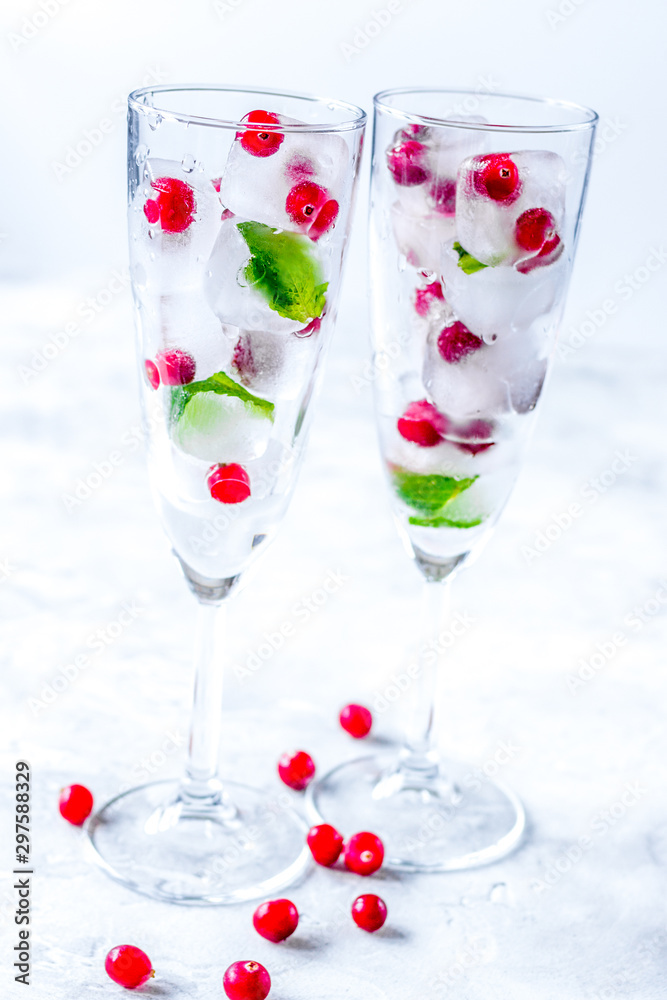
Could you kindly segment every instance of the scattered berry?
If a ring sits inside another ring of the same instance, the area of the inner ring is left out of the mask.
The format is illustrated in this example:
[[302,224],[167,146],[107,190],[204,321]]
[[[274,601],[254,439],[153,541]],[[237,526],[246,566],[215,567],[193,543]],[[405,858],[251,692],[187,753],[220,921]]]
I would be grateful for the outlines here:
[[515,268],[522,273],[528,273],[538,267],[546,266],[556,261],[561,255],[564,249],[563,244],[559,236],[555,234],[552,239],[548,240],[544,244],[540,251],[535,255],[517,263]]
[[[255,128],[237,134],[243,149],[250,154],[257,157],[266,157],[275,154],[284,140],[284,134],[276,131],[261,131]],[[254,110],[244,116],[244,120],[249,123],[268,124],[274,125],[281,124],[277,115],[261,110]]]
[[222,503],[229,504],[235,504],[245,501],[251,494],[250,479],[245,469],[237,463],[218,464],[211,467],[208,472],[207,483],[212,498]]
[[193,190],[190,185],[180,179],[168,177],[161,177],[152,181],[152,188],[158,192],[156,199],[149,199],[144,206],[144,212],[149,223],[154,224],[159,220],[162,229],[166,232],[179,233],[184,231],[191,225],[196,209],[196,202]]
[[371,875],[381,867],[384,857],[384,849],[382,841],[375,834],[368,832],[360,832],[351,837],[345,846],[343,858],[345,866],[351,871],[364,876]]
[[314,859],[320,865],[330,867],[337,861],[343,848],[343,837],[331,824],[321,824],[310,828],[307,837],[307,843]]
[[515,238],[518,245],[526,251],[540,251],[546,242],[552,242],[556,235],[554,216],[544,208],[533,208],[526,211],[520,215],[515,224]]
[[155,975],[150,959],[141,949],[131,945],[122,945],[112,948],[106,956],[105,969],[110,978],[115,982],[128,989],[133,989],[141,986]]
[[434,301],[443,301],[444,297],[441,285],[439,281],[435,281],[422,288],[417,288],[415,295],[415,310],[422,318],[428,314],[430,307]]
[[228,967],[223,978],[223,988],[229,1000],[265,1000],[271,990],[271,980],[268,972],[260,963],[253,961],[237,961]]
[[388,167],[396,183],[403,186],[414,186],[424,183],[430,176],[430,171],[427,164],[427,146],[413,139],[409,139],[399,144],[388,151],[387,156]]
[[410,404],[397,423],[398,430],[403,438],[422,447],[432,447],[440,443],[449,428],[449,420],[425,399]]
[[352,916],[355,923],[362,929],[370,933],[374,932],[381,928],[386,921],[387,913],[387,906],[379,896],[372,894],[363,894],[355,899],[352,905]]
[[447,216],[455,216],[456,192],[456,180],[447,178],[438,178],[430,188],[429,194],[434,203],[435,210],[440,214]]
[[459,363],[463,358],[481,348],[484,344],[483,340],[475,335],[460,321],[455,321],[454,323],[444,328],[439,335],[437,345],[441,357],[448,363]]
[[192,355],[179,349],[160,351],[156,358],[157,367],[163,383],[171,386],[188,384],[194,380],[196,369],[196,364]]
[[315,773],[315,765],[309,754],[304,751],[285,752],[280,758],[278,764],[278,770],[281,780],[294,790],[301,791],[305,789],[312,779]]
[[341,711],[339,717],[339,722],[343,729],[353,737],[358,739],[366,737],[371,730],[372,722],[372,715],[370,711],[362,705],[352,704],[348,704]]
[[312,241],[316,241],[335,224],[339,211],[339,205],[337,201],[330,199],[321,208],[310,228],[308,234]]
[[480,419],[476,419],[461,427],[457,427],[455,431],[456,438],[455,443],[459,449],[467,452],[472,455],[482,452],[493,446],[494,442],[491,439],[494,429],[493,424]]
[[512,159],[506,154],[491,154],[480,158],[480,162],[474,175],[474,185],[477,192],[499,202],[508,204],[514,201],[520,195],[521,187],[518,168]]
[[144,363],[146,376],[149,384],[155,390],[159,389],[160,381],[160,374],[157,366],[151,359],[146,359]]
[[81,826],[93,810],[93,797],[91,793],[86,787],[79,784],[74,784],[61,789],[59,797],[59,810],[64,819],[74,825]]
[[260,935],[268,940],[276,943],[284,940],[296,930],[299,919],[298,911],[290,900],[282,898],[277,900],[269,901],[261,904],[255,911],[253,917],[253,924],[255,929]]

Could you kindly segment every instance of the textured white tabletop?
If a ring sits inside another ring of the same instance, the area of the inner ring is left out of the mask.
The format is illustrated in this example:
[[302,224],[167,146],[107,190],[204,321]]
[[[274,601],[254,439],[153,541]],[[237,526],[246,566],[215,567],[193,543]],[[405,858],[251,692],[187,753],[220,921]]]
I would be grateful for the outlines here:
[[[0,548],[1,646],[5,661],[0,716],[3,778],[1,996],[27,995],[13,980],[12,798],[14,760],[29,759],[34,772],[34,852],[31,997],[48,1000],[121,996],[102,968],[111,946],[131,941],[149,953],[158,974],[141,996],[201,1000],[222,997],[221,974],[233,960],[253,957],[267,966],[273,979],[272,1000],[433,1000],[449,996],[462,1000],[656,1000],[667,995],[667,850],[664,639],[666,618],[664,357],[596,335],[557,362],[522,478],[490,545],[455,585],[454,610],[474,620],[451,652],[442,700],[441,741],[446,750],[512,785],[526,804],[530,824],[524,846],[505,861],[471,872],[424,877],[382,873],[371,879],[319,868],[288,892],[302,915],[298,933],[281,946],[259,939],[250,924],[254,904],[191,910],[150,901],[115,885],[86,860],[83,835],[57,814],[58,789],[75,780],[91,787],[98,803],[147,776],[177,775],[182,763],[191,699],[190,659],[195,608],[154,516],[139,439],[129,294],[120,282],[99,300],[112,275],[82,293],[79,286],[6,288],[0,295],[3,329],[2,451]],[[363,296],[343,309],[299,488],[279,536],[235,602],[229,629],[223,772],[278,790],[275,760],[287,747],[306,747],[321,770],[361,750],[337,725],[337,711],[348,700],[375,704],[412,656],[420,582],[394,531],[375,447],[369,386],[360,387],[367,347]],[[371,937],[354,927],[347,910],[357,893],[376,890],[387,902],[390,916],[384,929]],[[295,624],[294,635],[248,679],[234,670],[286,621]],[[345,581],[314,614],[296,616],[295,608],[334,571]],[[106,461],[114,470],[81,504],[65,502],[78,483]],[[393,739],[400,725],[401,701],[376,716],[376,739]],[[46,350],[51,337],[74,321],[79,332]],[[129,626],[114,626],[125,604],[135,609]],[[91,664],[77,672],[66,667],[87,651]],[[101,310],[92,320],[84,315],[88,295]]]

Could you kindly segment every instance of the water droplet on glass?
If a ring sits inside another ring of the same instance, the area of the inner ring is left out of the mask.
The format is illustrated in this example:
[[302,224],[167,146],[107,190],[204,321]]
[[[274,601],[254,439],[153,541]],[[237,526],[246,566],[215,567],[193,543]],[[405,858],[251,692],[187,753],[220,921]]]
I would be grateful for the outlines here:
[[148,116],[148,121],[149,127],[154,131],[158,129],[161,124],[163,120],[161,115],[157,113],[150,113]]
[[135,152],[135,160],[138,165],[143,164],[146,160],[148,156],[150,151],[148,147],[144,144],[140,144],[137,148]]
[[189,154],[185,154],[181,162],[181,166],[184,172],[190,173],[195,169],[196,161],[193,155],[188,153]]

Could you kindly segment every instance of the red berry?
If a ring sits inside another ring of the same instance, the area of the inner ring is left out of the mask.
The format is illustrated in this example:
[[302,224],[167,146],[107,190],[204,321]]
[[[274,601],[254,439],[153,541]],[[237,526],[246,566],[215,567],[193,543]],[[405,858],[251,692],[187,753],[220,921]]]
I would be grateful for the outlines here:
[[331,867],[338,859],[343,847],[343,837],[331,824],[321,824],[310,828],[307,837],[307,843],[314,859],[320,866]]
[[228,967],[223,978],[223,988],[229,1000],[265,1000],[271,990],[271,981],[268,971],[260,963],[253,961],[237,961]]
[[268,940],[276,943],[284,940],[296,930],[299,919],[298,911],[290,900],[282,898],[262,903],[255,911],[253,917],[253,924],[255,929],[260,935]]
[[455,215],[456,194],[456,180],[447,178],[438,178],[431,187],[429,192],[430,196],[434,203],[435,210],[440,214],[447,216],[451,216]]
[[371,729],[372,723],[372,715],[370,711],[362,705],[354,704],[348,704],[341,711],[339,717],[340,724],[345,731],[355,738],[362,738],[367,736]]
[[318,213],[316,218],[309,229],[308,234],[312,241],[316,241],[335,224],[339,211],[339,203],[332,199],[326,201]]
[[382,841],[375,834],[368,832],[360,832],[351,837],[345,846],[343,858],[345,866],[351,871],[364,876],[371,875],[381,867],[384,857],[384,849]]
[[160,376],[158,368],[152,360],[146,359],[144,363],[146,376],[149,383],[153,390],[158,390],[160,383]]
[[293,222],[302,225],[312,223],[317,217],[319,211],[328,199],[328,192],[320,186],[310,181],[301,181],[290,190],[287,196],[285,208],[288,215]]
[[372,894],[363,894],[355,899],[352,905],[352,916],[355,923],[362,929],[371,933],[376,931],[382,927],[386,920],[387,914],[387,908],[385,903],[379,896]]
[[299,338],[305,338],[309,337],[314,333],[319,332],[321,325],[321,318],[313,318],[308,325],[299,331],[295,331],[294,335]]
[[250,479],[245,469],[237,463],[218,464],[211,467],[208,472],[207,483],[212,498],[222,503],[229,504],[235,504],[245,501],[251,494]]
[[546,242],[551,242],[556,234],[554,216],[544,208],[533,208],[526,211],[520,215],[515,224],[515,240],[521,248],[528,251],[540,251]]
[[484,344],[483,340],[475,335],[460,321],[455,321],[454,323],[444,328],[439,335],[437,345],[441,357],[448,363],[459,363],[463,358],[481,348]]
[[[250,154],[257,157],[266,157],[275,154],[284,140],[284,134],[276,131],[264,131],[254,128],[237,134],[243,149]],[[261,110],[256,110],[247,114],[243,120],[248,123],[269,124],[273,125],[281,124],[277,115]]]
[[528,273],[534,269],[539,267],[546,266],[556,261],[562,254],[564,247],[559,235],[554,235],[552,239],[548,240],[537,254],[517,263],[515,268],[522,273]]
[[74,825],[82,825],[93,809],[93,797],[91,793],[86,787],[79,784],[74,784],[61,789],[59,797],[59,810],[64,819]]
[[396,183],[403,186],[415,186],[423,183],[430,177],[431,173],[427,163],[427,146],[415,140],[409,139],[390,149],[387,154],[387,161],[388,167]]
[[309,754],[304,751],[285,752],[280,758],[278,764],[278,770],[280,777],[284,783],[293,789],[299,791],[304,790],[313,778],[315,771],[315,765]]
[[179,349],[160,351],[156,358],[157,367],[163,383],[171,386],[188,384],[194,380],[196,369],[196,364],[192,355]]
[[477,192],[501,203],[511,203],[519,196],[521,188],[518,168],[512,159],[506,154],[492,154],[482,157],[474,175],[474,185]]
[[418,288],[415,293],[415,309],[419,316],[425,317],[428,313],[431,305],[435,300],[443,301],[444,297],[441,285],[439,281],[435,281],[422,288]]
[[439,444],[449,427],[449,420],[430,403],[426,400],[411,403],[397,423],[398,430],[403,438],[422,447],[432,447]]
[[105,965],[106,972],[113,981],[126,988],[133,989],[142,985],[155,975],[150,959],[141,949],[131,945],[122,945],[112,948],[106,956]]
[[493,446],[494,442],[489,440],[492,436],[494,429],[493,424],[480,419],[476,419],[461,427],[457,427],[455,431],[455,443],[459,449],[473,455],[477,454],[484,451]]
[[190,185],[180,179],[168,177],[161,177],[152,181],[152,186],[158,193],[156,199],[147,201],[144,210],[149,223],[157,222],[159,217],[161,228],[166,232],[179,233],[184,231],[191,225],[196,209],[196,202],[193,190]]

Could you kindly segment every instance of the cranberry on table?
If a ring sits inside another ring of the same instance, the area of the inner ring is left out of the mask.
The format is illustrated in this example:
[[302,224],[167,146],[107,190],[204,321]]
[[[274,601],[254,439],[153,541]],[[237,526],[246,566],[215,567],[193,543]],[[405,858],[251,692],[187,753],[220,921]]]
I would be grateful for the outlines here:
[[315,773],[315,765],[309,754],[304,751],[285,752],[280,758],[278,764],[278,770],[281,780],[294,790],[301,791],[305,789],[312,779]]
[[241,503],[251,495],[250,479],[245,469],[237,463],[213,465],[209,470],[207,478],[207,483],[211,497],[221,503],[230,504]]
[[307,844],[315,861],[322,866],[331,867],[338,859],[343,848],[344,837],[332,826],[326,823],[312,827],[309,831],[307,837]]
[[106,956],[105,969],[110,978],[115,982],[128,989],[133,989],[142,985],[155,975],[150,959],[141,949],[131,945],[122,945],[112,948]]
[[92,811],[93,805],[93,795],[84,785],[74,784],[61,789],[59,797],[59,810],[64,819],[74,825],[82,825]]
[[370,933],[374,932],[381,928],[387,919],[387,906],[379,896],[372,894],[363,894],[356,898],[352,905],[352,916],[355,923],[362,929]]
[[362,876],[371,875],[381,867],[384,857],[384,847],[380,838],[371,832],[364,831],[353,835],[345,846],[343,858],[345,866],[351,871]]
[[260,935],[268,940],[276,943],[284,940],[294,933],[298,925],[299,917],[297,909],[290,900],[283,898],[260,904],[255,911],[253,917],[253,924],[255,929]]
[[[251,155],[262,158],[274,155],[278,150],[284,139],[284,134],[275,130],[265,131],[255,128],[237,134],[243,149]],[[246,123],[268,124],[275,125],[280,124],[279,119],[275,114],[261,110],[255,110],[248,113],[245,117]]]
[[339,717],[340,724],[345,731],[353,737],[358,739],[366,737],[370,731],[372,726],[372,714],[366,707],[356,704],[348,704],[341,711]]
[[268,971],[260,963],[253,961],[237,961],[228,967],[223,978],[223,986],[226,996],[231,1000],[265,1000],[270,991],[271,981]]

